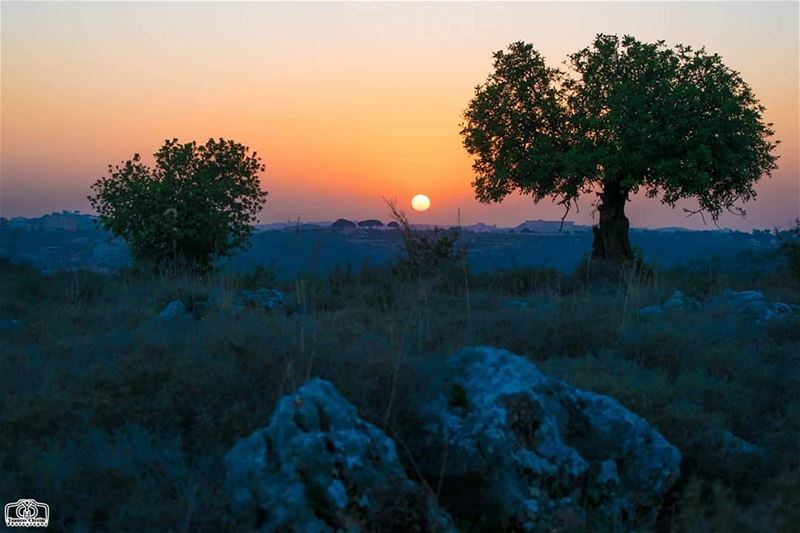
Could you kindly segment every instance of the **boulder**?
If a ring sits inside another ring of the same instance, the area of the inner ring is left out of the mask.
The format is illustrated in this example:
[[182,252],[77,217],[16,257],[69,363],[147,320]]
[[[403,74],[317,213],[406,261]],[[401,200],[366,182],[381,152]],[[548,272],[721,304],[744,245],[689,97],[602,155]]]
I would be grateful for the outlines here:
[[159,314],[159,319],[164,320],[173,320],[190,316],[184,304],[179,300],[173,300],[166,305]]
[[645,316],[652,315],[658,315],[665,311],[696,309],[700,308],[700,301],[694,298],[686,297],[681,291],[676,290],[664,303],[645,307],[639,310],[639,315]]
[[795,306],[780,302],[771,302],[766,299],[761,291],[734,291],[730,289],[726,289],[717,297],[709,300],[709,306],[729,308],[733,310],[734,315],[743,316],[761,322],[783,317],[787,316],[800,311],[800,306]]
[[423,449],[416,454],[422,473],[431,480],[440,480],[442,502],[453,515],[486,530],[526,531],[589,530],[596,524],[644,525],[654,522],[663,497],[678,478],[681,453],[644,420],[610,397],[580,390],[540,372],[529,360],[500,349],[480,347],[461,351],[447,362],[426,400],[420,437]]
[[727,459],[734,461],[757,454],[759,451],[759,447],[735,435],[726,429],[722,433],[721,438],[720,455]]
[[677,290],[664,302],[662,307],[666,310],[673,309],[696,309],[700,307],[700,302],[696,298],[686,297],[681,291]]
[[639,316],[646,316],[658,315],[666,311],[698,309],[702,307],[709,309],[722,309],[732,311],[731,317],[737,316],[749,318],[758,322],[766,321],[800,312],[800,306],[792,305],[780,302],[768,302],[761,291],[734,291],[726,288],[719,296],[711,298],[703,303],[694,298],[684,296],[680,291],[676,291],[664,303],[644,307],[639,310]]
[[245,528],[266,531],[320,532],[325,531],[453,531],[449,517],[437,507],[423,488],[408,479],[398,458],[393,441],[379,429],[358,417],[356,409],[341,396],[329,382],[312,378],[294,394],[280,399],[268,425],[236,443],[225,458],[226,486],[231,497],[231,509]]

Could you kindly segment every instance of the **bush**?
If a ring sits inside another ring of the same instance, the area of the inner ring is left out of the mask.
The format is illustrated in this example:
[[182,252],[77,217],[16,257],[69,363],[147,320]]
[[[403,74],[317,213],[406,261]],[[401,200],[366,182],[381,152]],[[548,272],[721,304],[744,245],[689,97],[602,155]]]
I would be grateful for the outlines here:
[[398,209],[393,201],[387,201],[392,213],[392,219],[398,223],[403,242],[404,256],[400,261],[398,268],[402,273],[412,277],[417,277],[429,275],[439,272],[446,268],[465,260],[466,256],[466,249],[458,244],[460,231],[456,229],[444,230],[437,228],[426,231],[415,230],[404,212]]

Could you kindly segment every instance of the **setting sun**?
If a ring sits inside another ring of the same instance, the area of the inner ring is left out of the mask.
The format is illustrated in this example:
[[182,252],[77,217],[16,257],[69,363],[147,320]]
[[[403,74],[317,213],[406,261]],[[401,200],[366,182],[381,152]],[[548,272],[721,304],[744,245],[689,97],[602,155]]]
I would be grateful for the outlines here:
[[413,209],[420,212],[425,211],[429,209],[431,204],[429,197],[423,194],[418,194],[411,199],[411,205]]

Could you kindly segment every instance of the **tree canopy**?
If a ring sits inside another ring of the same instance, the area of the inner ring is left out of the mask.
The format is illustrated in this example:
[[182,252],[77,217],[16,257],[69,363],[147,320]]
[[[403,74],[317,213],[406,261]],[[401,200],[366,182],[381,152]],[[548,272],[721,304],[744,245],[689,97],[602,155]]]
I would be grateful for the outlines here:
[[542,55],[529,43],[517,42],[494,54],[493,73],[478,87],[464,114],[461,133],[466,150],[473,156],[475,198],[483,202],[498,202],[514,191],[532,196],[535,202],[550,197],[565,207],[565,215],[583,193],[598,193],[599,224],[595,229],[593,258],[618,261],[632,259],[624,207],[630,195],[640,190],[675,208],[680,199],[693,198],[698,204],[697,213],[708,213],[715,222],[724,210],[743,213],[738,204],[755,198],[754,182],[776,168],[772,124],[764,123],[762,106],[740,74],[723,64],[721,56],[683,45],[668,47],[663,40],[647,44],[630,36],[598,35],[591,45],[569,56],[564,70],[547,66]]
[[234,141],[209,139],[204,146],[195,142],[181,143],[174,139],[168,141],[154,154],[155,166],[151,168],[142,162],[138,153],[133,158],[118,165],[108,167],[108,175],[101,178],[90,187],[95,194],[88,197],[104,228],[127,241],[136,259],[154,266],[178,263],[203,271],[209,268],[216,257],[228,255],[249,242],[257,215],[265,203],[267,193],[261,189],[258,174],[266,169],[257,153]]

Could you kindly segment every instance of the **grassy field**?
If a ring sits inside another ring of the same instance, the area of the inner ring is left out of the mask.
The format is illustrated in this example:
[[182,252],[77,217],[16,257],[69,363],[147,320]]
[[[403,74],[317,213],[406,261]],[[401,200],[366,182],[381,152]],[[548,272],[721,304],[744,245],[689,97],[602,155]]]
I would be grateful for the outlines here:
[[[659,429],[683,454],[682,477],[661,512],[660,528],[677,531],[796,531],[800,529],[800,319],[795,317],[758,324],[714,310],[667,313],[655,318],[638,316],[638,308],[663,301],[676,289],[703,300],[726,288],[762,290],[771,300],[800,304],[800,286],[776,252],[705,262],[615,283],[590,281],[581,268],[571,275],[536,269],[473,276],[459,267],[424,279],[408,279],[387,268],[357,272],[339,269],[326,278],[304,276],[278,287],[289,295],[287,312],[232,312],[236,291],[274,284],[266,270],[238,276],[215,274],[203,278],[147,276],[125,271],[111,278],[80,271],[46,276],[24,266],[0,263],[0,318],[20,320],[18,329],[0,334],[0,372],[4,378],[0,408],[0,493],[6,502],[29,496],[49,504],[56,530],[237,530],[225,507],[223,457],[235,440],[266,424],[276,400],[314,375],[332,381],[363,417],[387,431],[410,466],[414,457],[413,424],[415,401],[433,366],[460,347],[482,344],[502,347],[531,358],[541,369],[579,387],[611,395]],[[723,454],[720,436],[726,430],[757,446],[758,452],[743,458]],[[173,299],[181,299],[196,318],[176,321],[157,320],[158,312]]]

